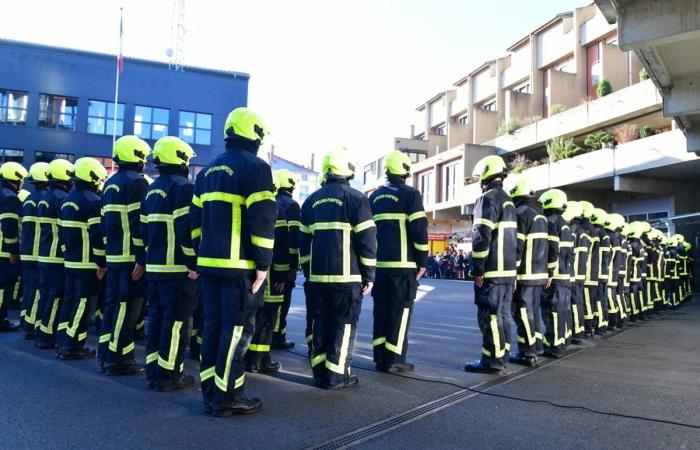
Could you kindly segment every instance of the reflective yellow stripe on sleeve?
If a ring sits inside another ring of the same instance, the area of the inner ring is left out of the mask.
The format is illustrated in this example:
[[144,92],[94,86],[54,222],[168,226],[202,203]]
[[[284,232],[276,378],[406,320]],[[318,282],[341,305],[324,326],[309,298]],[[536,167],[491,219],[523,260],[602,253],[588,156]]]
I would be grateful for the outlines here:
[[274,247],[274,239],[270,239],[261,237],[255,235],[251,235],[251,241],[253,245],[264,248],[273,249]]
[[375,227],[375,224],[373,220],[368,220],[355,225],[354,229],[352,230],[356,233],[360,233],[360,232],[370,228]]
[[487,219],[481,218],[479,218],[474,220],[474,226],[483,225],[493,229],[497,226],[495,223]]
[[377,260],[363,257],[360,257],[360,262],[365,266],[371,267],[375,267],[377,264]]
[[423,211],[419,211],[408,215],[408,220],[409,222],[422,218],[427,218],[426,213]]
[[422,251],[427,251],[429,250],[429,246],[428,244],[424,244],[414,243],[414,246],[417,250]]
[[473,251],[472,253],[472,257],[475,258],[486,258],[489,254],[489,249],[482,251]]
[[191,231],[191,239],[195,239],[201,237],[201,228],[196,228]]
[[275,194],[270,191],[260,191],[249,195],[246,199],[245,203],[247,208],[251,208],[249,207],[256,202],[268,200],[275,202]]

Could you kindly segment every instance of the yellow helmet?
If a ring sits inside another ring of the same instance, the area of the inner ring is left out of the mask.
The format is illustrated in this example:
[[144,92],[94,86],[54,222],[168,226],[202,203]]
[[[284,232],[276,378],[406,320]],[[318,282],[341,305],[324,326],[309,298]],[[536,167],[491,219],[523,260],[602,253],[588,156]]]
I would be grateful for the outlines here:
[[29,177],[31,181],[38,182],[49,182],[48,178],[49,164],[45,162],[36,162],[30,167],[29,172]]
[[61,158],[52,160],[49,164],[49,176],[51,180],[70,181],[73,174],[74,166],[70,161]]
[[355,167],[349,160],[347,150],[343,147],[339,147],[332,150],[324,156],[322,163],[322,170],[323,174],[331,174],[343,177],[351,177],[354,173]]
[[642,228],[642,232],[645,233],[649,233],[652,229],[651,225],[647,222],[646,221],[642,221],[641,223],[640,221]]
[[265,136],[269,134],[265,125],[261,117],[256,113],[245,107],[239,107],[230,112],[226,120],[224,128],[224,138],[236,136],[262,144],[264,140]]
[[612,213],[607,216],[606,227],[608,230],[615,231],[621,228],[625,222],[624,217],[617,213]]
[[89,183],[98,188],[102,182],[107,178],[107,172],[104,166],[96,159],[89,157],[84,157],[77,160],[74,166],[74,178],[81,181]]
[[679,245],[685,242],[685,239],[683,235],[679,234],[674,234],[672,237],[672,238],[676,243],[676,245]]
[[594,205],[590,202],[586,201],[579,201],[579,202],[583,209],[583,217],[586,218],[591,218],[593,213],[594,208],[595,209]]
[[531,186],[530,180],[525,177],[521,177],[514,182],[513,187],[509,189],[508,194],[513,198],[523,196],[527,196],[534,195],[534,192]]
[[579,202],[575,201],[567,201],[565,204],[565,208],[562,215],[566,221],[570,221],[576,218],[582,217],[583,213],[583,207]]
[[4,162],[0,168],[0,177],[4,180],[21,182],[28,174],[27,170],[20,164],[14,161]]
[[567,201],[567,197],[565,193],[559,189],[549,189],[540,196],[538,200],[542,205],[543,209],[564,209],[565,205]]
[[194,151],[188,143],[178,137],[172,136],[166,136],[159,139],[155,144],[153,150],[153,159],[156,164],[163,164],[180,166],[182,165],[189,166],[190,160],[196,156]]
[[644,232],[644,227],[642,222],[636,221],[631,224],[631,231],[629,237],[637,239],[641,238]]
[[628,236],[632,233],[633,229],[631,225],[627,223],[623,223],[623,225],[621,231],[622,236],[628,237],[626,236]]
[[21,189],[18,193],[17,195],[21,203],[22,202],[23,203],[30,194],[31,196],[31,194],[28,190],[24,189]]
[[478,179],[482,181],[487,181],[491,178],[497,175],[505,175],[506,169],[506,165],[504,161],[500,156],[494,155],[490,155],[483,158],[477,162],[472,172],[472,178]]
[[668,246],[671,242],[670,238],[666,235],[664,233],[661,237],[661,241],[662,245]]
[[392,150],[387,156],[385,160],[385,165],[386,171],[390,174],[400,176],[405,176],[410,174],[411,168],[411,161],[408,155],[398,150]]
[[591,222],[592,224],[597,225],[604,226],[607,221],[607,215],[606,211],[600,208],[594,208],[594,209],[591,216]]
[[298,182],[298,176],[294,173],[287,169],[280,169],[273,172],[273,178],[275,185],[277,189],[283,188],[291,190],[295,188]]
[[692,244],[689,242],[685,242],[683,243],[685,251],[688,252],[691,250],[692,250]]
[[147,142],[136,136],[132,135],[126,135],[116,140],[114,144],[113,153],[113,157],[117,162],[132,163],[144,163],[151,151],[150,147]]

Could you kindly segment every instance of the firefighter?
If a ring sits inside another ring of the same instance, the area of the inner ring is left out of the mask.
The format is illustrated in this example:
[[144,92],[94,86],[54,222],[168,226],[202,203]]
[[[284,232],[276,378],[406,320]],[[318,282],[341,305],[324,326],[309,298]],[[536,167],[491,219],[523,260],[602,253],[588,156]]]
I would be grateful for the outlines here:
[[619,277],[619,273],[623,264],[624,253],[622,252],[620,230],[624,222],[624,218],[620,215],[615,213],[606,215],[606,220],[604,226],[607,234],[610,240],[610,255],[608,265],[608,275],[606,285],[607,310],[608,318],[607,331],[613,332],[617,328],[622,328],[622,316],[624,312],[620,308],[620,303],[618,299]]
[[683,276],[685,268],[685,258],[683,245],[685,241],[684,236],[680,234],[674,234],[672,237],[672,244],[675,248],[676,265],[673,279],[674,285],[674,292],[677,296],[679,305],[684,303],[685,299],[683,285]]
[[619,294],[621,298],[622,308],[624,310],[623,321],[623,325],[627,325],[629,323],[632,313],[630,295],[630,279],[632,263],[631,249],[629,241],[629,237],[633,228],[628,223],[624,223],[620,232],[621,236],[621,245],[624,257],[622,263],[623,264],[619,273],[620,278],[619,285]]
[[148,144],[136,136],[128,135],[116,140],[113,150],[113,158],[119,170],[107,179],[102,196],[102,226],[106,241],[106,262],[108,270],[106,278],[105,295],[105,303],[102,312],[103,319],[100,333],[98,355],[101,367],[107,375],[115,376],[141,374],[144,368],[137,364],[134,358],[135,338],[135,328],[146,292],[144,275],[145,251],[139,228],[141,202],[149,183],[143,174],[146,159],[152,150]]
[[22,312],[23,310],[24,337],[28,340],[33,340],[35,336],[34,326],[38,315],[39,297],[39,274],[37,265],[39,253],[40,227],[36,213],[36,209],[41,197],[48,188],[48,176],[49,164],[44,162],[37,162],[30,167],[28,175],[24,180],[25,186],[28,181],[33,187],[33,192],[24,200],[22,208],[22,233],[20,241],[20,254],[22,271],[23,287],[22,297],[23,301]]
[[76,161],[72,175],[74,187],[62,203],[59,215],[59,240],[64,249],[65,290],[60,316],[59,327],[66,331],[58,343],[57,358],[67,360],[95,358],[95,351],[85,347],[90,312],[95,306],[99,283],[106,273],[104,243],[101,228],[101,201],[97,192],[98,186],[107,178],[107,172],[103,165],[94,158],[84,157]]
[[571,285],[571,320],[568,325],[572,335],[571,339],[571,343],[575,345],[582,345],[585,331],[584,323],[585,311],[583,296],[583,292],[586,275],[586,267],[588,259],[588,253],[590,246],[590,238],[582,222],[583,218],[583,208],[579,202],[573,201],[567,201],[562,216],[569,224],[570,229],[574,242],[574,246],[573,277]]
[[[276,216],[272,265],[267,275],[267,281],[263,294],[264,307],[258,309],[255,319],[255,331],[246,355],[246,370],[255,373],[277,373],[281,367],[280,362],[271,360],[270,351],[275,329],[279,329],[279,323],[282,307],[285,299],[286,285],[289,281],[291,246],[289,228],[286,218],[286,211],[283,204],[276,198]],[[274,171],[273,178],[275,189],[279,189],[281,181],[288,185],[290,181],[289,171]],[[298,243],[292,245],[297,248]]]
[[547,221],[542,212],[542,206],[533,198],[534,193],[528,179],[520,178],[508,192],[515,204],[517,220],[517,252],[516,256],[517,278],[512,307],[512,315],[516,325],[517,332],[518,352],[509,354],[509,362],[528,366],[536,366],[538,351],[543,350],[540,311],[540,299],[543,288],[548,278],[547,263],[548,244]]
[[661,247],[661,239],[662,235],[661,231],[653,227],[649,235],[651,249],[654,255],[652,258],[653,263],[653,267],[649,272],[654,274],[650,284],[650,296],[653,306],[652,314],[658,316],[661,310],[663,310],[663,298],[661,286],[663,279],[663,274],[662,270],[663,264],[663,253]]
[[419,190],[406,184],[406,179],[410,176],[411,160],[405,153],[395,150],[387,155],[385,161],[386,183],[371,194],[369,199],[377,229],[377,266],[375,282],[372,294],[374,302],[373,313],[373,346],[374,360],[377,371],[390,373],[412,371],[415,365],[406,361],[408,342],[408,331],[419,281],[426,269],[428,248],[428,221],[423,208],[423,201]]
[[646,252],[640,239],[644,232],[641,222],[633,222],[628,237],[631,258],[630,275],[630,295],[632,315],[630,321],[635,322],[641,319],[643,311],[642,306],[644,302],[644,294],[642,286],[643,282],[642,274],[644,273],[645,269]]
[[153,149],[153,161],[160,175],[148,188],[141,204],[140,221],[140,234],[145,246],[146,277],[148,284],[148,297],[149,330],[146,348],[146,377],[150,388],[164,392],[194,387],[194,377],[183,373],[184,352],[188,339],[188,321],[192,314],[196,297],[197,279],[195,254],[191,241],[191,229],[189,221],[189,211],[194,189],[192,182],[188,179],[189,165],[195,155],[191,146],[178,137],[166,136],[156,142]]
[[284,295],[275,326],[272,344],[272,349],[289,349],[294,348],[295,342],[286,340],[287,316],[290,308],[292,295],[299,266],[299,252],[298,248],[300,220],[300,205],[291,197],[298,182],[298,176],[287,169],[281,169],[276,172],[277,187],[276,202],[283,211],[283,215],[287,225],[289,248],[289,269],[284,288]]
[[595,208],[593,204],[587,201],[581,201],[579,202],[583,209],[582,227],[589,238],[589,246],[586,267],[586,272],[583,291],[585,312],[584,319],[584,339],[592,339],[596,328],[596,324],[598,293],[598,281],[600,258],[599,246],[600,242],[599,229],[591,224],[591,218]]
[[685,257],[684,280],[683,279],[685,295],[686,300],[688,300],[692,297],[693,293],[692,283],[693,263],[693,259],[691,255],[692,247],[692,243],[685,241],[682,243]]
[[0,245],[0,332],[14,332],[19,329],[19,325],[13,321],[9,320],[7,313],[8,303],[11,299],[14,286],[20,271],[20,224],[22,209],[22,205],[18,197],[18,193],[23,179],[29,174],[26,169],[17,162],[5,162],[0,167],[0,181],[2,185],[0,192],[0,234],[2,238]]
[[473,219],[472,262],[471,270],[474,281],[478,323],[483,336],[481,359],[468,363],[464,367],[465,371],[496,374],[501,373],[505,368],[505,358],[511,344],[506,338],[506,329],[510,329],[510,320],[513,285],[516,279],[517,227],[517,219],[514,205],[509,196],[503,189],[503,181],[506,176],[506,164],[500,156],[490,155],[478,161],[471,176],[479,180],[483,193],[476,202]]
[[678,251],[679,269],[679,293],[681,301],[685,302],[688,297],[688,291],[686,283],[687,278],[688,264],[688,256],[685,247],[685,240],[683,236],[683,239],[679,239]]
[[354,174],[354,166],[349,162],[347,151],[342,147],[330,152],[324,159],[322,170],[326,177],[325,185],[308,197],[304,203],[301,212],[300,243],[300,258],[307,284],[307,293],[310,297],[312,326],[311,365],[316,386],[323,389],[334,390],[358,385],[358,378],[349,372],[363,296],[369,294],[373,286],[376,262],[376,230],[369,201],[362,193],[350,187],[349,182]]
[[271,171],[267,163],[255,155],[267,134],[267,130],[260,116],[246,108],[236,108],[228,115],[224,128],[226,151],[202,169],[197,178],[190,213],[193,242],[198,255],[197,270],[200,276],[204,315],[203,336],[200,373],[205,409],[217,417],[256,412],[260,410],[262,403],[259,398],[246,398],[244,393],[245,377],[245,354],[254,331],[256,310],[263,305],[262,296],[268,270],[272,262],[272,255],[276,210]]
[[550,189],[542,194],[538,200],[542,206],[546,217],[548,229],[548,255],[547,260],[548,278],[541,296],[542,317],[545,327],[544,340],[544,355],[553,358],[559,358],[565,354],[566,324],[566,317],[570,313],[571,277],[574,259],[574,240],[569,227],[562,216],[567,202],[566,194],[558,189]]
[[59,217],[61,205],[72,186],[71,179],[73,171],[73,164],[65,159],[54,159],[49,164],[49,189],[43,193],[37,205],[36,211],[40,224],[40,239],[38,265],[40,280],[39,314],[35,323],[36,337],[35,345],[41,349],[53,349],[60,339],[58,333],[64,330],[65,326],[59,328],[59,317],[65,287],[64,266],[64,248],[60,245],[59,234]]

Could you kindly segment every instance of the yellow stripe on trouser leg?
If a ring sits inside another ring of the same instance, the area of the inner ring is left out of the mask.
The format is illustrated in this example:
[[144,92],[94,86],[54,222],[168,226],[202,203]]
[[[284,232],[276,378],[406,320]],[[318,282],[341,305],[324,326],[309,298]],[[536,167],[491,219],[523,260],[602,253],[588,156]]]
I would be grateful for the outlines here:
[[66,332],[71,338],[75,338],[76,333],[85,310],[85,307],[87,302],[87,298],[80,298],[78,308],[74,317],[72,325],[68,328]]
[[536,340],[536,337],[533,333],[532,335],[529,322],[526,307],[520,308],[521,319],[523,323],[526,333],[527,342],[530,346],[535,344]]
[[605,325],[603,312],[602,303],[599,299],[596,303],[597,303],[598,326],[598,328],[602,328]]
[[572,311],[574,330],[576,334],[577,334],[581,333],[585,331],[584,327],[581,324],[579,316],[579,312],[577,306],[578,305],[572,305]]
[[329,370],[338,374],[343,375],[345,374],[345,367],[350,340],[352,328],[352,324],[345,324],[344,327],[340,353],[338,357],[338,364],[333,363],[327,359],[325,361],[325,367]]
[[151,353],[146,356],[146,364],[151,364],[158,361],[158,352],[156,351]]
[[628,318],[625,310],[623,301],[622,297],[618,292],[615,297],[618,305],[618,309],[620,314],[620,318],[624,319]]
[[[243,325],[235,326],[232,331],[232,336],[229,347],[225,363],[224,372],[223,377],[219,377],[219,375],[215,373],[215,383],[220,390],[227,392],[228,388],[228,382],[230,374],[230,367],[237,347],[243,332]],[[233,386],[238,387],[238,378]]]
[[559,325],[558,318],[558,313],[556,312],[552,312],[553,319],[554,337],[554,341],[553,345],[558,346],[564,344],[565,340],[565,338],[563,337],[559,338],[558,325]]
[[584,295],[584,299],[586,308],[586,312],[584,316],[584,320],[592,320],[594,317],[594,315],[591,302],[590,293],[589,289],[585,288],[584,289],[583,291]]
[[36,289],[35,292],[34,299],[32,303],[31,311],[29,316],[25,316],[25,322],[26,322],[30,325],[34,325],[36,321],[36,315],[38,307],[40,293],[38,289]]
[[111,340],[109,344],[109,350],[113,352],[117,352],[118,348],[118,344],[120,332],[123,325],[127,306],[126,302],[120,302],[119,307],[114,333]]
[[53,334],[53,326],[55,319],[58,307],[58,298],[55,298],[53,301],[48,324],[40,326],[41,331],[47,334]]
[[[490,315],[490,327],[494,349],[495,354],[494,357],[498,359],[498,358],[502,358],[505,354],[505,349],[501,348],[500,341],[500,333],[498,327],[498,322],[497,315]],[[490,354],[486,356],[491,356]]]
[[183,323],[182,321],[174,321],[171,331],[171,339],[169,348],[169,352],[167,360],[162,358],[162,357],[159,353],[158,358],[158,365],[163,368],[167,370],[174,370],[176,361],[177,354],[179,347],[181,327],[182,327]]
[[391,344],[387,340],[385,343],[385,348],[390,351],[398,355],[402,355],[408,321],[410,310],[409,308],[404,308],[403,310],[401,322],[396,345]]
[[[201,371],[200,372],[200,380],[203,382],[211,378],[215,375],[215,367],[213,366]],[[201,354],[200,357],[201,359]]]

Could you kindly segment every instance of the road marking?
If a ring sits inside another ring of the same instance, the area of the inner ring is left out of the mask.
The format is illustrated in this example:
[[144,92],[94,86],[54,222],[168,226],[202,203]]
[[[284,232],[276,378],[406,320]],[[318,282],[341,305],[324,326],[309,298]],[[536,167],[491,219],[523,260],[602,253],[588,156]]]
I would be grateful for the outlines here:
[[[343,449],[355,446],[386,434],[399,428],[405,426],[476,396],[480,394],[469,389],[460,389],[460,390],[388,418],[315,445],[308,449],[313,450],[322,450]],[[542,369],[555,362],[566,359],[584,350],[582,349],[574,349],[558,360],[549,360],[536,367],[529,367],[478,383],[470,388],[486,392],[517,380]]]

